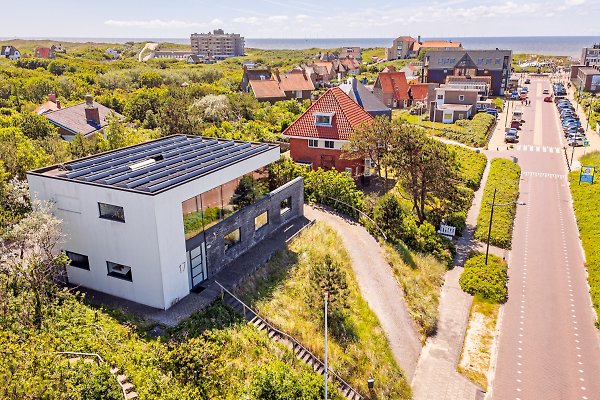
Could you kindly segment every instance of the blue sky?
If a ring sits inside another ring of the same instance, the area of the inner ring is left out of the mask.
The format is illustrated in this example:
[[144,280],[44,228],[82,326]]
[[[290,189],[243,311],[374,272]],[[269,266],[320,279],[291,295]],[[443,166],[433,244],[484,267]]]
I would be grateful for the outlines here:
[[251,38],[280,38],[393,37],[404,35],[431,37],[492,36],[553,36],[600,35],[600,0],[443,0],[439,1],[419,0],[374,1],[364,0],[327,1],[305,0],[168,0],[58,0],[52,3],[38,0],[20,1],[6,0],[2,6],[3,21],[0,25],[0,37],[138,37],[167,38],[188,37],[191,32],[203,32],[219,28]]

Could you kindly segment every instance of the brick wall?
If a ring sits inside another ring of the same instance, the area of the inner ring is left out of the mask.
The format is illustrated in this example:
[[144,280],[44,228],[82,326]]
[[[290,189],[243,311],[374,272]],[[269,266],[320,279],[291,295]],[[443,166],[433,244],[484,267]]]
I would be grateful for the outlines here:
[[334,168],[340,172],[344,172],[346,168],[352,168],[352,175],[357,176],[363,173],[364,166],[362,160],[354,160],[340,159],[341,151],[336,149],[316,148],[308,147],[308,140],[304,139],[290,138],[290,153],[293,160],[297,162],[305,162],[312,163],[313,169],[316,170],[320,167],[327,170]]
[[[239,257],[255,245],[278,229],[286,223],[298,217],[303,215],[304,193],[303,179],[299,177],[278,188],[253,204],[243,208],[217,224],[209,228],[204,232],[186,241],[186,250],[188,251],[199,246],[202,242],[206,242],[206,257],[209,278],[217,273],[225,266]],[[226,250],[224,236],[239,228],[240,230],[240,241]],[[255,218],[266,211],[268,212],[268,224],[255,231]],[[283,214],[279,213],[281,202],[287,198],[291,198],[291,209]]]

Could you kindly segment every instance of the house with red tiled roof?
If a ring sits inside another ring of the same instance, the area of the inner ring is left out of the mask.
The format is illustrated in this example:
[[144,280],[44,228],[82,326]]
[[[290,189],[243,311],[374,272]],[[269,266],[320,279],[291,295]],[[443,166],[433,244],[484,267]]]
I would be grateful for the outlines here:
[[61,104],[57,97],[54,93],[50,93],[49,95],[48,93],[48,100],[44,103],[35,109],[34,112],[39,115],[41,115],[61,109]]
[[435,94],[435,89],[439,87],[439,84],[429,83],[415,83],[413,84],[409,84],[408,94],[409,98],[409,105],[412,106],[420,104],[422,108],[426,109],[430,106],[430,101],[433,101]]
[[373,87],[373,92],[387,107],[394,108],[404,108],[410,106],[410,98],[408,92],[409,89],[407,80],[404,72],[389,71],[391,72],[380,72]]
[[48,59],[54,59],[55,57],[55,53],[54,49],[46,47],[39,47],[35,49],[35,57],[39,58]]
[[272,104],[278,101],[286,100],[286,96],[285,92],[281,89],[278,82],[274,80],[270,79],[265,79],[261,80],[249,80],[249,89],[259,101],[264,101],[269,102]]
[[393,40],[392,47],[385,49],[385,58],[389,61],[398,59],[402,59],[416,57],[418,56],[420,50],[424,49],[435,50],[441,50],[462,49],[462,44],[459,42],[455,42],[451,40],[434,40],[422,41],[420,36],[416,39],[409,36],[402,36]]
[[272,103],[282,100],[294,99],[301,101],[312,98],[312,92],[315,88],[313,81],[303,68],[297,67],[291,71],[286,73],[281,73],[276,68],[266,80],[262,75],[260,79],[252,79],[252,77],[247,81],[249,89],[259,101],[266,101]]
[[321,168],[328,170],[334,168],[339,171],[349,172],[354,177],[361,176],[364,172],[365,160],[347,160],[341,158],[342,146],[348,142],[353,132],[361,125],[372,121],[373,117],[362,108],[339,88],[335,87],[328,90],[316,101],[295,121],[282,133],[284,137],[289,138],[291,158],[297,163],[309,166],[314,170]]

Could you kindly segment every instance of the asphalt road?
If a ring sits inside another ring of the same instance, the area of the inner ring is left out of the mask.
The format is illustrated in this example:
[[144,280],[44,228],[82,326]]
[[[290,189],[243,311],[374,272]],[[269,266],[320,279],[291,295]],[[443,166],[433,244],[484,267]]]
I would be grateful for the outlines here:
[[496,369],[491,394],[493,399],[593,400],[600,399],[600,339],[594,324],[595,316],[591,307],[582,252],[570,197],[565,158],[562,148],[564,144],[556,108],[553,103],[544,103],[542,89],[550,89],[549,78],[532,78],[530,89],[531,105],[524,107],[525,115],[519,141],[512,150],[488,151],[488,157],[516,157],[523,171],[520,186],[520,200],[527,204],[518,207],[513,239],[513,248],[509,257],[509,299],[505,306],[501,323]]

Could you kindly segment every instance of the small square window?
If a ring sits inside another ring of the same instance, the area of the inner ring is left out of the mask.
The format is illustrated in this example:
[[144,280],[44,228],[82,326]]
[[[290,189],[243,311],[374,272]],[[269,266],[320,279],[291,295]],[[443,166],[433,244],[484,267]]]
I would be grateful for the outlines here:
[[259,230],[259,229],[268,224],[268,211],[266,211],[262,213],[255,217],[255,231]]
[[240,228],[238,228],[224,236],[224,244],[225,250],[229,249],[233,246],[241,241],[241,235]]
[[109,204],[102,203],[98,202],[99,210],[99,217],[105,219],[121,222],[125,222],[124,211],[123,207]]
[[89,260],[87,256],[78,253],[67,251],[65,251],[66,256],[70,259],[70,266],[75,267],[86,270],[90,270]]
[[459,101],[464,101],[464,95],[459,95]]
[[325,146],[325,148],[333,149],[334,147],[334,141],[328,140],[326,140],[324,144]]
[[108,276],[110,276],[128,281],[132,281],[131,267],[116,263],[107,261]]
[[443,100],[444,96],[442,94],[438,94],[437,97],[438,100]]
[[314,139],[308,139],[308,147],[312,147],[314,148],[318,147],[318,140]]
[[291,211],[291,206],[292,202],[291,201],[291,197],[289,197],[281,201],[280,206],[280,214],[282,215],[290,211]]
[[331,126],[332,122],[332,115],[330,114],[315,114],[315,125],[320,126]]
[[350,174],[351,176],[352,174],[352,168],[350,167],[346,167],[345,170],[345,172]]

